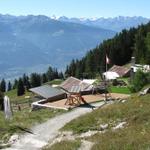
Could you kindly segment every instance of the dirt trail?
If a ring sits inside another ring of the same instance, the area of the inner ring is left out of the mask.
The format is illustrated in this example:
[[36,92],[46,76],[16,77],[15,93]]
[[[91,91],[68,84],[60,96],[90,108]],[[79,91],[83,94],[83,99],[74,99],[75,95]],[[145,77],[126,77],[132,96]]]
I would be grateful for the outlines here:
[[[34,134],[31,134],[27,133],[23,135],[21,135],[20,139],[9,148],[4,149],[6,150],[38,150],[40,149],[47,144],[48,144],[49,140],[51,142],[57,137],[59,133],[59,129],[63,127],[65,124],[69,122],[75,118],[76,118],[84,114],[88,113],[92,111],[91,107],[78,107],[80,108],[76,108],[73,110],[63,114],[50,119],[50,120],[41,124],[35,126],[31,129]],[[91,105],[96,108],[97,108],[104,105],[104,102],[101,102],[97,103]]]

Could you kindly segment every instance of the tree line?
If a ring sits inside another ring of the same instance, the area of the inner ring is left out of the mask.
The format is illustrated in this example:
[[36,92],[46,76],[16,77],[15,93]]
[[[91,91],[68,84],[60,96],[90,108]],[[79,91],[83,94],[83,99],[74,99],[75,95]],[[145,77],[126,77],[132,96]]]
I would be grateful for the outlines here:
[[141,25],[136,28],[132,28],[128,30],[122,30],[122,32],[118,33],[111,39],[106,40],[95,48],[89,51],[82,59],[78,60],[78,59],[74,60],[74,58],[71,62],[66,68],[65,75],[68,76],[74,76],[78,78],[94,78],[100,73],[104,72],[106,68],[105,69],[106,59],[106,54],[110,60],[111,64],[109,64],[109,68],[110,67],[115,64],[116,65],[125,65],[125,64],[130,62],[132,56],[135,56],[136,62],[136,63],[143,64],[149,64],[150,66],[150,23],[149,23],[145,25]]
[[0,82],[0,91],[3,93],[7,91],[9,91],[13,89],[17,89],[17,95],[19,96],[24,94],[26,90],[30,90],[28,89],[33,88],[39,86],[40,86],[45,83],[49,81],[51,81],[55,79],[63,79],[64,77],[63,73],[58,71],[56,68],[49,67],[47,71],[46,72],[41,74],[39,73],[33,73],[29,75],[31,76],[29,76],[25,74],[21,77],[19,79],[15,79],[13,83],[12,84],[9,80],[8,84],[3,78]]

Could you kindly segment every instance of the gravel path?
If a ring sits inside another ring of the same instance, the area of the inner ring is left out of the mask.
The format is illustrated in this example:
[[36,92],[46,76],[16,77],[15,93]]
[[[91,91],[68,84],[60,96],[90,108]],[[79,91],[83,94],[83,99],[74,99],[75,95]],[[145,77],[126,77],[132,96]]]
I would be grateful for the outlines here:
[[[92,109],[87,107],[80,107],[73,110],[63,114],[55,117],[49,120],[48,121],[41,124],[35,126],[31,129],[34,134],[30,134],[28,133],[21,135],[20,139],[9,148],[4,149],[7,150],[38,150],[40,149],[47,144],[48,144],[49,140],[51,142],[57,137],[59,133],[59,129],[63,127],[65,124],[69,122],[75,118],[76,118],[82,115],[92,111]],[[91,105],[95,107],[96,108],[97,108],[104,105],[104,102],[99,102]]]

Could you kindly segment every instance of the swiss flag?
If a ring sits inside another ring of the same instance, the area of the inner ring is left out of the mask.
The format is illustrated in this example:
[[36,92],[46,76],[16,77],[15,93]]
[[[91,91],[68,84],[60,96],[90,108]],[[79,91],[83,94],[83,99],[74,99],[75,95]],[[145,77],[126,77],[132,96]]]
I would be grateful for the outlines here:
[[106,64],[110,64],[110,60],[107,55],[106,53]]

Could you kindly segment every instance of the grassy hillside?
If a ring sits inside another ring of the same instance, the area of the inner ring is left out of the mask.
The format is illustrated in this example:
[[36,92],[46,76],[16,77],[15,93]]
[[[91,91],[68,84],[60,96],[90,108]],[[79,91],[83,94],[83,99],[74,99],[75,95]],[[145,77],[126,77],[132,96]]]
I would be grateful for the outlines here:
[[[100,125],[103,124],[108,124],[108,128],[106,132],[102,134],[103,133],[99,133],[95,135],[90,137],[88,140],[92,140],[95,144],[92,149],[93,150],[119,150],[117,149],[126,150],[145,150],[150,148],[150,140],[149,142],[150,136],[150,95],[148,95],[141,97],[134,95],[129,100],[124,103],[116,103],[112,105],[107,106],[101,109],[98,109],[89,114],[87,114],[76,119],[72,121],[64,126],[63,130],[71,130],[75,133],[81,134],[82,133],[91,130],[100,130]],[[125,128],[112,131],[112,128],[122,121],[128,122],[125,126]]]
[[[9,121],[5,120],[4,113],[5,112],[0,111],[0,144],[7,141],[11,135],[15,134],[16,133],[22,133],[30,131],[30,128],[34,125],[38,123],[41,123],[47,120],[52,117],[61,113],[65,111],[61,110],[47,109],[40,109],[36,111],[31,111],[31,108],[29,104],[33,101],[34,94],[32,94],[32,92],[25,91],[27,92],[25,94],[21,96],[17,96],[17,90],[15,89],[5,93],[5,95],[9,96],[11,103],[13,111],[13,116],[12,120]],[[51,84],[56,83],[54,84],[61,82],[61,80],[54,80]],[[18,103],[21,108],[21,111],[19,111],[17,105],[18,105]],[[29,96],[29,98],[26,98],[26,96]]]

